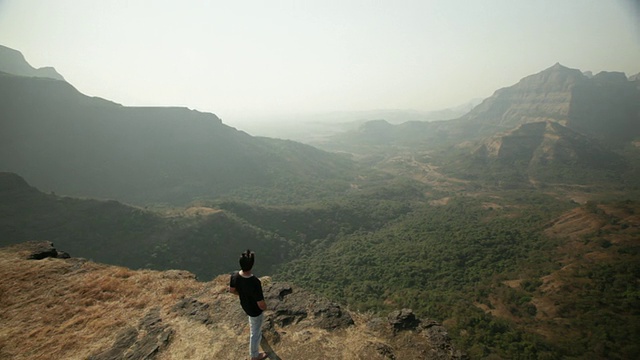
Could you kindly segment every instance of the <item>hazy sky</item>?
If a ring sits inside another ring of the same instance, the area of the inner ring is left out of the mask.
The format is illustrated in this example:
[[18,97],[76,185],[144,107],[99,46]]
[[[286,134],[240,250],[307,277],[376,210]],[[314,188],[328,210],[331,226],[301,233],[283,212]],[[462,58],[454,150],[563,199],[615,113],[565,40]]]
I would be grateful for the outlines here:
[[53,66],[73,85],[86,95],[99,96],[126,105],[177,105],[215,113],[227,123],[255,116],[350,110],[395,109],[433,110],[459,105],[472,99],[489,96],[498,88],[512,85],[524,76],[541,71],[557,62],[569,67],[598,72],[603,70],[623,71],[630,75],[640,72],[640,23],[638,0],[534,0],[352,1],[348,0],[236,1],[177,0],[173,1],[111,0],[0,0],[0,44],[19,50],[34,67]]

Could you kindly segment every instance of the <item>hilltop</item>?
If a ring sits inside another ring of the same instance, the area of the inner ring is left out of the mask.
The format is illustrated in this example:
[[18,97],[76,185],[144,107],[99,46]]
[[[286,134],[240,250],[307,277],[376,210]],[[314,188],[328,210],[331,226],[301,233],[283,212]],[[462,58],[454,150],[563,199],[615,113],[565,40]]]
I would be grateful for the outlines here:
[[[189,272],[177,270],[164,271],[138,270],[100,264],[59,252],[48,242],[30,242],[0,249],[0,289],[3,295],[0,301],[0,318],[3,324],[0,334],[0,357],[14,359],[85,359],[102,360],[124,358],[167,360],[172,359],[238,359],[247,355],[248,324],[235,296],[227,293],[228,275],[221,275],[209,282],[200,282]],[[268,308],[265,318],[263,348],[271,350],[271,359],[463,359],[464,355],[452,348],[446,330],[437,322],[419,319],[409,310],[395,311],[386,319],[349,311],[336,304],[285,283],[272,282],[270,278],[262,277]]]

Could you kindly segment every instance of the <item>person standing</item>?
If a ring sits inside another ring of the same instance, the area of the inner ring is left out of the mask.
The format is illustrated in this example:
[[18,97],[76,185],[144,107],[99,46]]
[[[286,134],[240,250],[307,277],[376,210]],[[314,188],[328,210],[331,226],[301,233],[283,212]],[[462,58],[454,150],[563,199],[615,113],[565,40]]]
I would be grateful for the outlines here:
[[241,271],[233,273],[230,278],[229,292],[238,296],[240,300],[241,306],[249,318],[250,330],[250,354],[251,360],[262,360],[267,358],[268,354],[263,352],[259,352],[259,346],[261,339],[261,328],[263,320],[263,311],[267,309],[262,290],[261,282],[257,277],[253,275],[252,270],[255,260],[255,254],[248,249],[246,252],[242,253],[239,262]]

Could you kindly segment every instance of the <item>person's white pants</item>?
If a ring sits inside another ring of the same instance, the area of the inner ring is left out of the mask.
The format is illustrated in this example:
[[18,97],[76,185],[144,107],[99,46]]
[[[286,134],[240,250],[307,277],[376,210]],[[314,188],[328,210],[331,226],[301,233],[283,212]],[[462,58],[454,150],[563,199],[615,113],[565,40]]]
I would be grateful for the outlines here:
[[258,316],[254,317],[249,316],[250,330],[250,357],[254,358],[258,357],[259,353],[259,346],[261,339],[261,328],[263,321],[263,313]]

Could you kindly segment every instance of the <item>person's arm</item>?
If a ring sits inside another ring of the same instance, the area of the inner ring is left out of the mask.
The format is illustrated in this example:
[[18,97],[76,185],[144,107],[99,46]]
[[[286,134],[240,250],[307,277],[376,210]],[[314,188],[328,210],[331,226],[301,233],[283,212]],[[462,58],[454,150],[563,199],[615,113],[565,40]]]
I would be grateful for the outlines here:
[[265,309],[266,311],[267,307],[265,300],[260,300],[262,301],[258,301],[257,304],[260,309],[264,311]]
[[239,296],[239,294],[236,289],[235,287],[236,285],[236,279],[237,273],[235,273],[230,276],[230,278],[228,290],[231,293],[237,296]]

